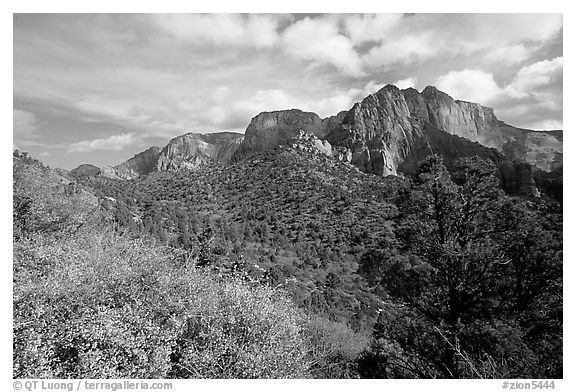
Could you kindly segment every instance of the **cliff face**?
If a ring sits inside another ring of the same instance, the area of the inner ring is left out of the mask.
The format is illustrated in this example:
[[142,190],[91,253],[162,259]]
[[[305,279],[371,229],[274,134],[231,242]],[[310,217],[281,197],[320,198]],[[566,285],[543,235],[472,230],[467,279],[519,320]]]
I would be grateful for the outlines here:
[[184,168],[195,168],[205,164],[216,162],[219,163],[228,163],[243,139],[243,134],[227,132],[210,134],[202,134],[190,133],[173,138],[161,151],[154,169],[160,171],[169,170],[178,170]]
[[113,176],[125,179],[129,179],[144,175],[154,171],[160,152],[160,147],[152,147],[138,154],[126,161],[112,168],[106,168],[106,170],[102,170],[102,175],[114,178]]
[[234,159],[240,159],[253,153],[270,149],[286,142],[290,139],[296,137],[300,131],[311,134],[319,138],[324,138],[329,130],[339,122],[339,118],[343,116],[345,112],[323,120],[317,114],[294,109],[281,111],[269,112],[262,112],[252,119],[246,130],[244,139],[234,155]]
[[457,100],[429,85],[420,93],[413,89],[402,90],[410,108],[412,116],[422,118],[438,128],[442,129],[451,134],[457,135],[479,143],[487,147],[492,147],[503,153],[508,159],[519,160],[529,163],[543,170],[550,171],[562,164],[562,131],[550,132],[541,132],[522,129],[511,126],[497,119],[492,108],[486,107],[476,103]]
[[173,138],[164,148],[152,147],[145,151],[114,167],[103,167],[98,174],[111,178],[130,179],[158,171],[177,170],[187,168],[196,168],[203,165],[213,163],[228,163],[243,139],[243,134],[228,132],[220,132],[222,133],[204,134],[189,133]]
[[[433,87],[428,87],[421,93],[414,89],[400,90],[394,86],[389,85],[358,103],[343,117],[342,122],[331,130],[326,137],[333,145],[348,148],[352,154],[352,163],[356,164],[363,170],[381,175],[395,174],[401,166],[406,167],[404,161],[411,160],[414,152],[424,147],[430,150],[436,150],[444,156],[452,154],[467,156],[470,150],[480,151],[482,146],[496,149],[508,159],[526,162],[548,171],[562,164],[562,139],[561,132],[548,133],[524,130],[510,126],[498,120],[492,109],[479,104],[455,100]],[[454,141],[436,133],[429,133],[432,128],[482,145],[473,147],[468,143]],[[445,148],[447,142],[455,151]]]
[[214,162],[225,164],[233,160],[239,160],[252,154],[300,139],[297,145],[303,148],[323,151],[339,160],[351,163],[363,171],[383,176],[413,171],[418,161],[433,153],[441,155],[447,163],[462,157],[477,156],[494,161],[498,164],[507,160],[515,163],[501,168],[503,183],[526,190],[533,187],[528,171],[516,163],[527,163],[547,172],[562,167],[562,131],[540,132],[516,128],[498,120],[492,109],[476,103],[455,100],[447,94],[429,86],[421,92],[411,88],[401,90],[394,86],[388,85],[353,106],[350,110],[322,119],[316,114],[295,109],[260,113],[251,120],[244,135],[227,132],[208,134],[189,133],[172,139],[163,149],[154,147],[113,168],[102,168],[103,175],[131,178],[154,171],[174,170],[197,167]]

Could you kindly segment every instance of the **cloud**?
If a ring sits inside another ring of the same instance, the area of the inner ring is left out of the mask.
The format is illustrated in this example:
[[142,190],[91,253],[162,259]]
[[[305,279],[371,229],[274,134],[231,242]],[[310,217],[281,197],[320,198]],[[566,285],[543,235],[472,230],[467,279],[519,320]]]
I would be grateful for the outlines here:
[[504,63],[508,65],[518,64],[523,62],[529,58],[536,48],[533,46],[528,46],[524,44],[516,44],[514,45],[506,46],[491,50],[486,54],[485,59],[489,62],[500,63]]
[[544,130],[559,130],[563,128],[563,125],[561,121],[557,120],[543,120],[539,121],[534,121],[531,126],[531,129]]
[[405,79],[398,80],[392,84],[396,86],[400,89],[406,89],[410,87],[415,88],[417,83],[418,79],[417,77],[409,77]]
[[321,64],[332,64],[338,69],[347,74],[354,76],[361,76],[363,73],[359,56],[355,51],[352,43],[350,39],[344,35],[339,33],[338,26],[338,20],[334,18],[311,18],[307,17],[292,24],[285,29],[282,35],[282,46],[285,53],[292,57]]
[[71,144],[68,148],[66,152],[75,153],[81,153],[92,152],[98,150],[106,150],[119,151],[124,149],[134,143],[136,139],[134,133],[123,133],[125,134],[116,135],[103,139],[96,139],[83,141]]
[[397,64],[414,64],[441,56],[452,58],[458,55],[465,56],[475,56],[476,61],[500,62],[506,65],[517,64],[527,59],[546,42],[557,36],[562,30],[562,14],[416,14],[393,21],[393,28],[375,36],[380,38],[372,40],[378,44],[362,55],[363,64],[376,69]]
[[436,55],[446,47],[442,41],[433,42],[431,33],[424,33],[416,35],[412,35],[396,38],[389,39],[384,43],[369,50],[369,52],[362,57],[363,63],[372,68],[386,67],[398,63],[409,63],[418,62]]
[[13,109],[13,127],[14,139],[28,139],[35,138],[39,136],[39,123],[34,114],[23,110]]
[[153,14],[148,16],[152,22],[163,31],[182,41],[197,44],[224,46],[252,47],[259,48],[271,47],[279,40],[277,31],[280,21],[286,17],[281,15],[237,14]]
[[378,42],[385,38],[387,33],[388,33],[402,21],[402,14],[362,14],[360,15],[350,15],[343,17],[345,28],[351,41],[356,45],[368,42]]
[[550,92],[556,95],[558,89],[552,89],[556,91],[549,91],[554,87],[561,87],[563,79],[563,57],[558,57],[553,59],[540,61],[521,68],[511,83],[507,88],[507,92],[513,97],[521,98],[529,95],[533,95],[538,97],[540,101],[544,101],[549,98]]
[[521,68],[508,84],[501,86],[496,83],[492,73],[474,69],[467,69],[459,71],[452,71],[439,77],[436,81],[437,87],[457,99],[466,100],[496,107],[498,115],[517,126],[533,129],[562,129],[562,111],[563,99],[562,94],[563,72],[563,57],[557,57],[552,59],[539,61]]
[[497,85],[492,74],[479,70],[466,69],[459,71],[452,71],[439,77],[435,83],[439,90],[443,91],[458,99],[486,104],[488,104],[503,93],[503,89]]
[[104,140],[128,129],[138,136],[138,141],[162,140],[188,131],[244,130],[252,117],[263,111],[297,108],[315,112],[324,117],[348,109],[356,102],[391,82],[401,87],[432,84],[438,79],[445,90],[456,97],[494,106],[499,116],[515,125],[546,124],[561,120],[562,66],[555,57],[562,56],[562,16],[557,14],[534,15],[432,14],[399,15],[383,14],[277,15],[256,14],[248,15],[211,14],[141,15],[120,14],[78,15],[58,14],[20,15],[14,17],[14,107],[24,113],[15,114],[14,141],[22,147],[41,152],[48,145],[54,146],[51,159],[58,160],[57,151],[65,151],[75,143],[90,143],[94,137]]

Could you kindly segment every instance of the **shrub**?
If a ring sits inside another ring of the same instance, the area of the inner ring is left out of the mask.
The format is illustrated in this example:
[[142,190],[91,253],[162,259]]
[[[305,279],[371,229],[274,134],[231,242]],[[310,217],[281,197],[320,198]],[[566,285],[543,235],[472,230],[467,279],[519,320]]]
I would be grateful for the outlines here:
[[370,341],[369,333],[355,332],[349,327],[344,324],[328,320],[321,317],[315,316],[310,319],[306,326],[305,333],[310,351],[309,356],[312,366],[312,371],[315,378],[359,378],[357,366],[357,362],[363,352],[368,349]]
[[170,249],[156,247],[141,239],[132,239],[109,232],[98,233],[86,229],[66,240],[38,234],[14,245],[14,378],[155,378],[176,377],[243,378],[252,377],[267,378],[308,377],[307,351],[302,333],[306,319],[282,293],[261,286],[253,287],[235,279],[225,281],[209,272],[190,268],[179,262],[179,255]]

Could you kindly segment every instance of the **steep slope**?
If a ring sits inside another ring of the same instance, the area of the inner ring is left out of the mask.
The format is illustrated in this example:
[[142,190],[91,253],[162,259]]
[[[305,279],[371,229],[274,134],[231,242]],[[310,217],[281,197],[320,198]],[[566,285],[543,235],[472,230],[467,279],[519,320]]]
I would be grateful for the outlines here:
[[[334,146],[339,146],[351,152],[351,162],[365,172],[384,176],[401,172],[412,172],[417,162],[433,153],[441,155],[449,162],[462,157],[477,156],[497,162],[504,158],[496,152],[468,139],[447,133],[435,126],[422,115],[413,117],[412,113],[419,113],[423,106],[415,105],[416,100],[407,100],[402,92],[394,86],[387,86],[375,94],[369,96],[359,103],[355,104],[342,120],[327,136],[327,140]],[[422,96],[416,96],[418,100],[422,101]]]
[[[451,160],[461,156],[477,155],[495,157],[485,148],[494,148],[509,160],[527,162],[547,172],[562,165],[562,131],[542,132],[521,129],[508,125],[496,118],[493,109],[474,103],[457,100],[431,86],[424,89],[421,93],[412,88],[401,90],[392,85],[388,85],[356,104],[350,110],[322,120],[317,114],[294,109],[261,113],[253,118],[246,130],[245,137],[234,156],[235,160],[281,145],[302,131],[312,134],[331,143],[334,155],[340,159],[350,161],[364,171],[380,175],[396,174],[401,169],[412,168],[411,162],[420,160],[425,152],[434,151]],[[460,137],[454,140],[450,135]],[[468,142],[478,142],[476,146]]]
[[234,155],[233,159],[238,160],[254,153],[271,149],[284,143],[290,139],[298,135],[299,131],[311,134],[323,140],[330,130],[340,123],[346,112],[341,112],[334,116],[322,119],[317,114],[310,112],[306,112],[296,109],[291,109],[271,112],[263,112],[254,117],[251,121],[246,130],[244,139]]
[[155,169],[160,151],[159,147],[154,146],[138,154],[126,161],[114,167],[115,174],[120,178],[129,179],[149,173]]
[[68,173],[47,167],[37,160],[26,156],[14,155],[13,160],[13,225],[15,238],[35,233],[49,233],[59,236],[66,235],[77,230],[88,222],[94,222],[105,218],[104,211],[100,208],[101,200],[79,183],[81,179],[77,181]]
[[[352,154],[352,162],[366,171],[381,175],[394,174],[404,165],[405,160],[413,160],[412,153],[421,149],[418,142],[444,156],[455,155],[467,156],[471,150],[480,155],[493,155],[482,150],[481,146],[494,148],[503,154],[508,159],[526,162],[548,171],[561,164],[562,150],[562,138],[558,136],[558,132],[552,133],[529,131],[512,127],[498,120],[491,109],[478,104],[454,100],[449,96],[432,87],[428,87],[421,93],[414,89],[401,90],[394,86],[388,85],[376,93],[355,104],[345,116],[340,124],[330,131],[326,138],[333,146],[341,146],[350,150]],[[480,144],[476,147],[464,142],[457,142],[447,135],[457,136]],[[441,130],[446,136],[439,135],[437,131],[432,135],[432,130]],[[417,154],[416,161],[420,159],[422,154]]]
[[175,170],[186,168],[194,168],[211,162],[224,163],[228,163],[243,139],[243,134],[228,132],[222,132],[209,134],[189,133],[173,138],[160,152],[155,168],[156,171]]
[[486,107],[476,103],[457,100],[429,85],[419,95],[423,98],[418,100],[418,93],[414,88],[401,91],[411,107],[411,115],[415,117],[421,117],[437,127],[451,133],[480,143],[485,146],[496,148],[510,159],[523,161],[534,165],[543,170],[550,171],[562,164],[562,131],[544,132],[521,129],[507,124],[497,119],[492,108]]
[[126,161],[114,167],[105,166],[96,174],[115,179],[131,179],[145,175],[155,171],[162,171],[177,170],[185,168],[193,168],[212,163],[228,163],[243,139],[243,134],[228,132],[221,132],[212,134],[188,133],[171,139],[164,148],[152,147],[138,154]]

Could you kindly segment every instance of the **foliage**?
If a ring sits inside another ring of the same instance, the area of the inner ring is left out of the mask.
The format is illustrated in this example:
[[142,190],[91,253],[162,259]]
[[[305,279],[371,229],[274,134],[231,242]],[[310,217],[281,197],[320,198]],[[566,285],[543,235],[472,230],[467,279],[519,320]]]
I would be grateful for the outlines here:
[[14,263],[16,284],[14,295],[14,376],[20,378],[102,378],[224,377],[228,378],[269,377],[302,377],[307,375],[306,349],[302,332],[306,319],[281,293],[262,286],[249,286],[237,280],[221,280],[212,273],[193,269],[178,263],[179,256],[158,248],[139,239],[131,239],[111,233],[97,233],[88,231],[66,241],[36,238],[16,245]]
[[562,374],[558,355],[561,351],[561,229],[552,213],[536,209],[533,203],[507,196],[498,188],[494,170],[489,163],[473,159],[462,160],[449,172],[438,157],[432,156],[421,163],[414,183],[399,193],[396,238],[364,256],[363,270],[373,275],[376,270],[379,274],[370,281],[391,297],[375,328],[372,354],[372,364],[367,364],[366,371],[380,376],[407,377],[527,377],[537,375],[544,377],[557,377]]

